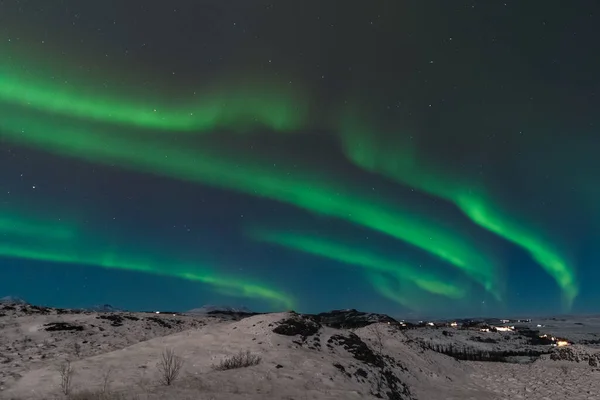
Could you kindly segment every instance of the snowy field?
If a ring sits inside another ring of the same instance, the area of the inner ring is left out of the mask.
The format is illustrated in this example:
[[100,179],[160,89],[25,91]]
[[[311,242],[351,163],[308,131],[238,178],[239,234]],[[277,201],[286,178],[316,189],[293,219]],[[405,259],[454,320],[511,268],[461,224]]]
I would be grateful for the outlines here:
[[[0,304],[0,399],[142,399],[367,399],[371,398],[436,400],[493,399],[600,399],[600,376],[598,346],[600,317],[564,317],[505,324],[519,329],[503,332],[488,331],[480,326],[465,328],[448,326],[406,327],[384,316],[351,312],[313,316],[285,313],[251,315],[229,314],[183,314],[73,311],[14,304]],[[478,357],[479,353],[503,357],[511,353],[543,354],[527,357],[520,363],[459,360],[441,352]],[[170,350],[181,369],[170,385],[165,385],[163,356]],[[542,336],[568,339],[568,345],[539,344],[536,337]],[[246,365],[230,363],[233,357],[253,359]],[[64,377],[67,365],[69,381],[66,388]]]

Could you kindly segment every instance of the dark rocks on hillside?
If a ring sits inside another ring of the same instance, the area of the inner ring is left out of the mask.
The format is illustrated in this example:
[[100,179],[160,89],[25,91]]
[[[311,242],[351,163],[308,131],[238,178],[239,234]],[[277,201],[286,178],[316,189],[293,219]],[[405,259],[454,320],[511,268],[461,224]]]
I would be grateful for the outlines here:
[[394,375],[392,371],[388,369],[383,372],[383,376],[388,386],[389,390],[386,394],[389,400],[413,400],[414,398],[411,393],[407,385],[401,382],[399,378],[395,375]]
[[108,315],[100,315],[96,317],[97,319],[106,320],[110,321],[112,326],[116,327],[123,326],[124,318],[120,315],[115,314],[112,314]]
[[189,310],[184,314],[206,315],[220,317],[225,317],[232,320],[238,321],[245,318],[262,314],[260,313],[254,312],[246,307],[233,307],[225,306],[207,305],[202,306],[202,307]]
[[[408,400],[413,399],[412,395],[407,385],[401,382],[400,380],[388,366],[387,360],[393,365],[402,366],[396,360],[388,356],[384,357],[376,353],[363,341],[355,333],[351,333],[346,336],[340,334],[331,336],[328,342],[328,347],[333,344],[342,346],[347,351],[357,360],[369,365],[376,367],[379,371],[381,381],[386,383],[388,389],[385,394],[389,400]],[[367,371],[359,368],[355,373],[356,376],[360,376],[366,378],[368,375]],[[342,365],[333,365],[341,371],[345,372]],[[377,392],[376,397],[382,397]]]
[[384,368],[384,359],[379,355],[374,353],[364,341],[354,333],[351,333],[346,336],[339,334],[331,336],[327,343],[341,346],[352,355],[356,359],[370,365],[380,368]]
[[156,317],[149,317],[145,319],[152,322],[153,322],[165,328],[170,329],[172,328],[172,325],[164,320],[160,318]]
[[348,373],[343,365],[339,363],[334,363],[333,366],[339,370],[342,373],[350,377],[352,375]]
[[34,314],[32,313],[46,314],[50,314],[52,310],[52,308],[48,307],[32,305],[27,306],[27,310],[28,312]]
[[69,323],[65,322],[52,322],[54,323],[50,323],[43,325],[46,327],[45,330],[50,332],[57,331],[83,331],[84,327],[82,326]]
[[383,314],[379,314],[360,312],[354,309],[349,309],[347,310],[334,310],[330,312],[321,313],[314,316],[317,321],[323,325],[338,329],[352,329],[361,328],[376,323],[390,323],[395,325],[399,323],[395,319]]
[[[110,321],[112,327],[119,327],[124,325],[127,321],[140,321],[140,318],[132,315],[122,314],[102,314],[95,317],[100,320]],[[181,325],[184,321],[173,319],[166,319],[156,316],[150,316],[143,319],[144,320],[158,325],[164,328],[168,329],[172,329],[176,325]],[[148,326],[147,329],[151,329]],[[136,322],[129,322],[132,323]]]
[[77,314],[81,313],[81,310],[73,309],[66,309],[60,308],[56,308],[54,309],[57,314]]
[[292,317],[278,322],[278,326],[273,329],[273,332],[279,334],[287,336],[293,336],[300,335],[304,340],[309,336],[316,334],[321,329],[321,325],[312,318],[308,316],[296,315]]

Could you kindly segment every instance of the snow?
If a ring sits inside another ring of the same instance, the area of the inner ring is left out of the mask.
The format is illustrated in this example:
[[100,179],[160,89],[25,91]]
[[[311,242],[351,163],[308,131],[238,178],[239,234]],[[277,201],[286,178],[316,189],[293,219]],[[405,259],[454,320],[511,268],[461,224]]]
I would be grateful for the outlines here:
[[[534,345],[518,332],[481,332],[475,328],[429,326],[406,330],[395,324],[377,323],[361,328],[339,329],[319,324],[313,317],[289,313],[260,314],[237,320],[216,315],[181,315],[125,312],[107,313],[69,311],[23,305],[5,309],[0,307],[0,354],[0,399],[46,399],[60,396],[60,376],[56,367],[69,358],[75,372],[73,378],[73,392],[102,390],[104,375],[110,371],[109,391],[150,399],[370,399],[379,393],[383,398],[428,400],[499,399],[564,399],[583,400],[600,399],[600,371],[583,360],[599,351],[591,345],[581,344],[561,349],[568,357],[544,355],[529,364],[462,361],[428,349],[433,345],[465,348],[471,351],[525,351],[542,348],[547,352],[560,350],[547,345]],[[572,318],[533,320],[528,327],[577,342],[589,340],[599,333],[600,317]],[[164,349],[173,349],[184,361],[180,378],[171,386],[160,386],[157,364]],[[213,366],[242,351],[261,356],[259,365],[223,371],[214,370]],[[56,331],[47,331],[48,327],[58,327]],[[494,340],[481,342],[477,337]]]

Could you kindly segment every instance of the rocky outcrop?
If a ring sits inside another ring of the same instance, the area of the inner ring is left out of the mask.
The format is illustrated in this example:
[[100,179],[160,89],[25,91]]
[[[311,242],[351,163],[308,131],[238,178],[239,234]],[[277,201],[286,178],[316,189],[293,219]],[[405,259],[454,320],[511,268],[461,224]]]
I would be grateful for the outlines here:
[[299,335],[305,341],[307,337],[317,334],[321,328],[321,325],[310,316],[295,314],[291,314],[293,315],[289,318],[279,321],[278,325],[273,330],[274,333],[287,336],[294,336]]
[[[375,323],[388,323],[398,325],[398,321],[384,314],[380,314],[361,312],[354,309],[349,309],[345,310],[335,310],[314,315],[312,314],[298,314],[292,311],[292,318],[282,322],[275,333],[286,334],[285,332],[294,332],[318,330],[317,326],[326,326],[337,329],[356,329],[368,326]],[[290,335],[295,335],[300,333],[293,333]],[[306,335],[301,334],[303,336],[310,336]]]
[[355,329],[364,327],[376,323],[383,323],[398,324],[398,321],[388,316],[389,315],[361,312],[354,309],[347,309],[345,310],[336,310],[329,312],[321,313],[314,316],[317,321],[323,325],[338,329]]
[[52,322],[50,323],[44,324],[45,330],[49,332],[70,331],[77,331],[79,332],[84,330],[83,326],[70,323],[66,322]]

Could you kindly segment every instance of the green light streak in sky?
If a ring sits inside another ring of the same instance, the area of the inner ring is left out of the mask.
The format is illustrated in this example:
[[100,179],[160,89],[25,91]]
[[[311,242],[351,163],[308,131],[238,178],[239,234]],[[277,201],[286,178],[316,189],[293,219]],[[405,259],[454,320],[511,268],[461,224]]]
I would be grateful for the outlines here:
[[464,298],[466,291],[458,286],[458,284],[450,282],[450,279],[443,280],[427,268],[417,268],[400,261],[393,261],[367,250],[336,242],[319,237],[313,237],[296,233],[261,230],[249,230],[249,236],[256,240],[275,244],[292,249],[331,259],[343,263],[360,266],[368,270],[393,275],[400,280],[408,280],[424,291],[454,299]]
[[16,218],[15,214],[7,215],[6,212],[0,211],[0,234],[9,235],[14,235],[24,237],[41,237],[47,239],[73,239],[76,235],[76,229],[59,224],[54,223],[52,224],[24,218],[20,216]]
[[[326,173],[315,171],[300,171],[280,165],[276,167],[267,160],[250,158],[244,154],[232,155],[223,150],[209,150],[187,146],[176,141],[147,138],[142,140],[133,138],[126,133],[112,134],[88,128],[84,130],[75,124],[29,113],[0,109],[0,128],[5,139],[59,154],[107,164],[113,164],[132,169],[211,185],[284,202],[323,215],[339,218],[384,233],[437,256],[455,266],[482,285],[499,300],[501,296],[499,273],[494,260],[481,253],[456,232],[443,230],[437,222],[424,215],[415,215],[413,210],[398,204],[392,205],[381,200],[366,196],[364,192],[356,189],[351,190],[332,179],[326,179]],[[289,171],[297,171],[291,176]]]
[[445,170],[434,165],[419,155],[414,146],[407,142],[402,144],[385,142],[378,143],[374,135],[369,135],[370,129],[350,119],[342,123],[341,137],[347,157],[355,164],[368,171],[381,174],[397,181],[453,203],[470,219],[478,225],[526,250],[536,262],[540,264],[548,274],[552,276],[562,290],[566,306],[570,308],[579,291],[574,268],[549,244],[544,241],[541,236],[517,221],[498,204],[496,204],[487,196],[479,185],[467,182],[461,177],[453,176]]
[[111,252],[99,253],[101,252],[83,250],[83,246],[79,246],[71,243],[61,250],[56,250],[56,244],[32,243],[24,244],[14,241],[13,243],[0,243],[0,257],[20,258],[38,261],[68,264],[85,265],[104,268],[131,271],[178,278],[202,283],[210,286],[217,291],[224,292],[231,296],[258,299],[268,301],[275,305],[287,308],[293,308],[294,303],[290,297],[284,294],[257,284],[236,279],[230,276],[220,275],[206,269],[200,269],[195,265],[173,265],[169,264],[168,268],[162,267],[154,261],[143,260],[139,257],[125,256]]
[[[253,128],[266,127],[279,132],[299,129],[307,119],[308,103],[298,94],[298,88],[292,88],[284,84],[278,85],[264,81],[259,84],[248,84],[232,81],[220,86],[218,90],[202,87],[202,92],[189,98],[181,105],[173,105],[173,100],[165,102],[164,98],[172,98],[167,92],[161,97],[125,100],[123,95],[105,94],[102,90],[57,77],[54,73],[33,72],[16,65],[12,65],[7,61],[0,66],[0,101],[52,113],[84,119],[159,130],[205,132],[222,128],[235,131],[245,131]],[[121,91],[128,90],[132,88],[121,88]]]
[[[400,285],[400,283],[381,273],[368,273],[367,278],[372,285],[377,288],[380,294],[384,297],[414,311],[423,311],[423,304],[421,296],[412,288],[408,285]],[[396,283],[395,288],[392,282]]]
[[[293,302],[290,297],[276,291],[254,283],[242,281],[233,277],[216,274],[205,269],[201,270],[195,265],[181,265],[173,267],[169,261],[168,268],[161,267],[162,263],[152,260],[147,256],[143,259],[130,255],[123,256],[114,251],[94,251],[85,246],[80,232],[69,226],[30,218],[25,218],[3,210],[0,214],[0,234],[4,235],[0,246],[0,257],[22,258],[40,261],[93,266],[112,269],[120,269],[174,277],[203,283],[212,287],[219,292],[226,292],[229,296],[262,299],[286,308],[292,308]],[[99,241],[95,237],[94,242]]]
[[526,250],[537,263],[541,265],[548,274],[557,282],[558,286],[562,289],[566,307],[570,308],[579,291],[575,269],[548,244],[528,230],[509,218],[501,208],[492,206],[493,203],[475,195],[456,195],[456,203],[473,221]]

